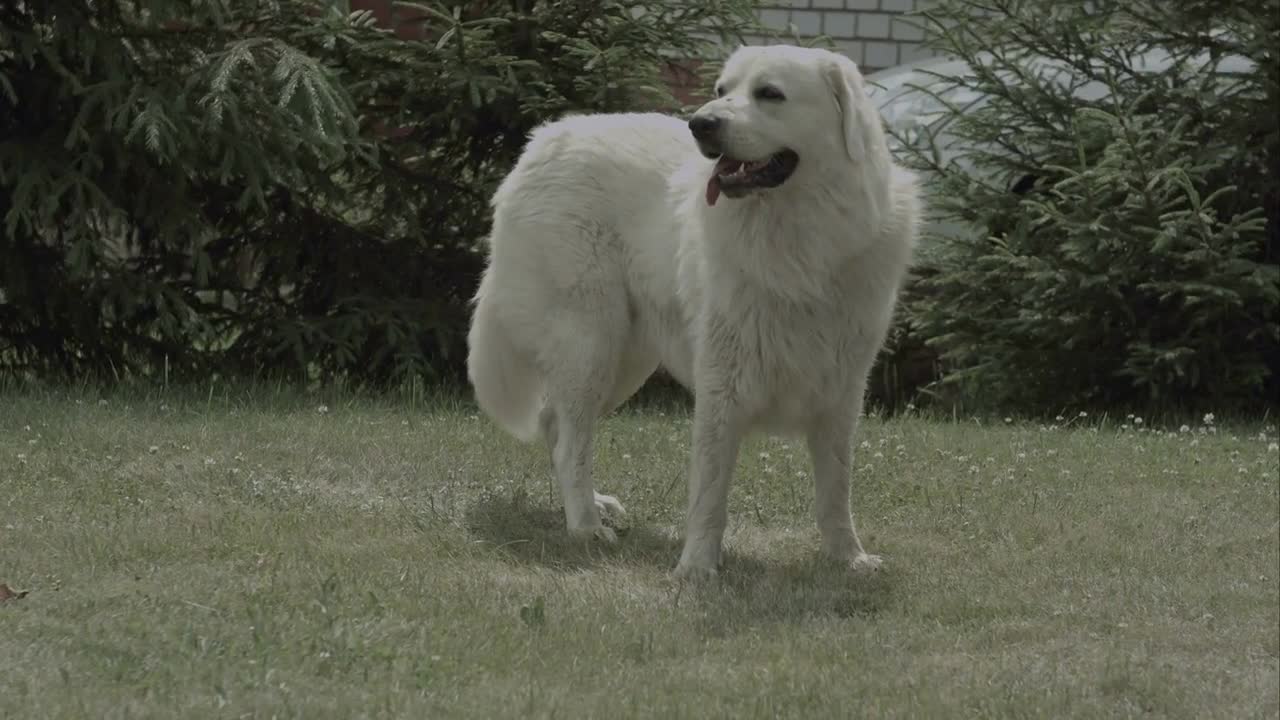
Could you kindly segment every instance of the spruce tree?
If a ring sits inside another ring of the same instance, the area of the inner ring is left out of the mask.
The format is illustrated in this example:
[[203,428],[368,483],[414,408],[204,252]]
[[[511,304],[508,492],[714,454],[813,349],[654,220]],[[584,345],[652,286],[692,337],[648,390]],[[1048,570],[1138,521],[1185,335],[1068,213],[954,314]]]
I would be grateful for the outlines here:
[[369,12],[347,13],[346,3],[307,0],[25,0],[0,6],[0,372],[53,377],[91,374],[110,379],[136,376],[280,373],[378,383],[455,376],[462,363],[467,307],[483,259],[478,249],[488,226],[488,197],[536,124],[567,112],[673,107],[663,77],[681,60],[718,56],[718,39],[737,36],[754,21],[747,0],[398,2],[399,27],[382,27]]
[[936,97],[983,97],[985,102],[941,110],[946,138],[926,129],[903,136],[905,160],[923,171],[933,211],[948,230],[923,240],[918,275],[905,315],[908,335],[926,339],[941,355],[948,385],[964,398],[1054,412],[1065,404],[1158,403],[1262,408],[1275,395],[1280,348],[1280,129],[1275,120],[1280,97],[1280,1],[1224,0],[1178,3],[1125,0],[1062,3],[1051,0],[938,0],[922,16],[940,50],[967,62],[971,71],[925,84]]

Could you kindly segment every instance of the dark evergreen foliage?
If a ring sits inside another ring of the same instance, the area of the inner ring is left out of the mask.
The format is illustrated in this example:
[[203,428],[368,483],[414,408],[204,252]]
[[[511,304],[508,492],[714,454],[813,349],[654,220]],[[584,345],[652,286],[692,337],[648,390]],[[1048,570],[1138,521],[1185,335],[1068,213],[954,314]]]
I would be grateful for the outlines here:
[[[1280,130],[1280,3],[1275,0],[1156,1],[940,0],[924,16],[941,49],[968,62],[974,72],[948,82],[989,98],[981,107],[947,111],[948,130],[968,150],[946,162],[928,132],[909,139],[908,162],[925,170],[934,212],[959,226],[924,241],[919,273],[904,314],[908,336],[924,339],[940,353],[946,374],[943,383],[971,402],[1052,410],[1066,404],[1139,403],[1264,407],[1274,398],[1280,354]],[[1152,53],[1167,52],[1168,63],[1151,63]]]
[[379,26],[367,11],[349,14],[336,3],[313,0],[29,0],[0,4],[0,372],[48,377],[283,373],[378,383],[455,376],[461,365],[467,307],[483,257],[476,250],[486,231],[489,196],[535,124],[568,111],[619,110],[672,105],[662,77],[674,58],[701,58],[719,33],[735,35],[752,21],[749,2],[724,0],[598,2],[586,0],[397,3],[421,25],[409,41]]

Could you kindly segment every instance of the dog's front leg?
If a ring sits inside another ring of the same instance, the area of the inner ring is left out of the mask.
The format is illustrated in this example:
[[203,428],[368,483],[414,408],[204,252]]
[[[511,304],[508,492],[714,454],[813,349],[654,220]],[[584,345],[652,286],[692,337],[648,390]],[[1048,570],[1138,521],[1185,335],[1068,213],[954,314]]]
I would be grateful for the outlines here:
[[865,551],[856,532],[850,506],[850,475],[852,435],[862,404],[860,395],[852,407],[835,411],[819,418],[810,428],[807,434],[807,441],[813,462],[815,486],[815,512],[825,554],[857,570],[874,570],[880,566],[880,558]]
[[676,572],[677,577],[687,579],[707,579],[715,576],[720,563],[723,537],[727,523],[727,497],[742,435],[741,426],[724,392],[698,392],[696,397],[689,485],[689,498],[684,547]]

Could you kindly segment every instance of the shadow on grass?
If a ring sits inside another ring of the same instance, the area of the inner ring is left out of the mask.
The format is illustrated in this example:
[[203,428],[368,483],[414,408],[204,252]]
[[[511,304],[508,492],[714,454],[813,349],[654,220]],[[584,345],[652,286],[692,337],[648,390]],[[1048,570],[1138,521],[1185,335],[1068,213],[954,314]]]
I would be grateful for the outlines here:
[[[811,552],[786,549],[775,559],[764,559],[728,549],[718,582],[707,586],[686,585],[670,580],[672,604],[702,610],[700,624],[710,637],[730,633],[744,621],[779,621],[822,615],[844,617],[873,616],[892,602],[893,572],[856,574]],[[608,565],[655,569],[666,572],[673,569],[681,551],[681,540],[660,529],[641,526],[617,526],[619,542],[612,546],[572,539],[566,533],[561,510],[535,505],[519,494],[508,497],[491,496],[475,503],[465,515],[467,531],[490,546],[507,562],[571,571]]]
[[497,549],[505,559],[520,564],[535,564],[558,569],[577,570],[605,563],[663,568],[673,568],[681,548],[678,538],[654,528],[632,526],[625,523],[613,526],[619,537],[618,543],[610,546],[600,542],[571,538],[566,531],[563,512],[559,509],[535,505],[525,495],[519,493],[508,497],[491,496],[482,499],[468,509],[465,516],[466,527],[473,536]]
[[735,618],[749,617],[757,621],[792,621],[810,617],[833,616],[842,618],[873,617],[892,603],[894,582],[892,572],[854,573],[845,567],[821,557],[814,551],[772,562],[753,559],[744,564],[742,555],[729,554],[717,586],[697,589],[694,601],[710,610],[702,619],[703,631],[711,637],[734,632]]

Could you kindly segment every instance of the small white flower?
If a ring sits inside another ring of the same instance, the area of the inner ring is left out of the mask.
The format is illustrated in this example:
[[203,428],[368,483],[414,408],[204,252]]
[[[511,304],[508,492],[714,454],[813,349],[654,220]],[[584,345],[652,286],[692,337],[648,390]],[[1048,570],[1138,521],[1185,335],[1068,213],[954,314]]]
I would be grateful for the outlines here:
[[1004,420],[1005,423],[1008,424],[1012,422],[1012,418],[1010,417],[1005,417]]
[[760,452],[758,457],[762,460],[766,460],[770,459],[770,454],[767,452]]
[[624,453],[622,456],[623,461],[624,460],[631,460],[632,456],[628,453]]
[[155,454],[159,452],[159,447],[154,445],[153,445],[148,448],[148,452],[151,454]]
[[212,458],[206,458],[203,463],[207,466],[212,466],[216,464],[216,461]]
[[1191,429],[1188,425],[1184,424],[1179,429],[1179,431],[1183,433],[1187,433],[1191,431]]
[[1016,457],[1021,460],[1026,458],[1026,453],[1024,452],[1019,452]]
[[1270,452],[1275,452],[1280,451],[1280,444],[1274,442],[1268,443],[1267,450]]
[[323,404],[317,407],[317,412],[320,414],[327,414],[329,411],[329,407]]
[[1205,425],[1211,425],[1214,423],[1215,415],[1212,413],[1208,413],[1204,415],[1203,421]]
[[1088,413],[1084,411],[1080,411],[1077,417],[1084,418],[1088,417]]
[[1141,417],[1137,417],[1133,420],[1134,424],[1139,426],[1143,424],[1144,422],[1143,418]]

